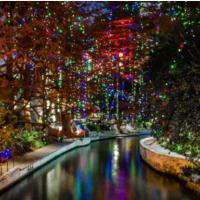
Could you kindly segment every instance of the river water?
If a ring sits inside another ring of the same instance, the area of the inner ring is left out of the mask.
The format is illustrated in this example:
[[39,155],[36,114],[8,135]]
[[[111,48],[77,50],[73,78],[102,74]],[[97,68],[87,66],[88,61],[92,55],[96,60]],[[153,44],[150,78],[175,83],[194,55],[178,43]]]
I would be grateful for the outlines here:
[[95,142],[88,146],[73,150],[61,156],[32,174],[1,195],[0,200],[76,200],[158,200],[187,200],[200,199],[200,196],[199,196],[186,188],[183,183],[173,177],[159,173],[154,170],[141,160],[139,152],[139,137],[130,137],[128,138],[107,140],[99,142]]

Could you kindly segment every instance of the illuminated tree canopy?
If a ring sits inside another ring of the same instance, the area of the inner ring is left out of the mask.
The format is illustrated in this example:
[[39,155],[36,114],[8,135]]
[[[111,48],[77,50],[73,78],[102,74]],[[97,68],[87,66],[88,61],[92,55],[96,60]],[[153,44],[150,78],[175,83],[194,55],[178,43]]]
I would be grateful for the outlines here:
[[[0,2],[0,139],[2,149],[9,147],[12,142],[24,136],[23,130],[40,131],[39,137],[44,142],[48,142],[53,134],[60,137],[72,137],[73,133],[69,129],[70,119],[82,119],[89,120],[94,113],[100,120],[109,121],[115,114],[118,124],[124,120],[138,122],[146,127],[150,124],[156,136],[172,138],[177,141],[181,138],[180,134],[187,132],[191,133],[194,137],[199,139],[198,132],[199,127],[197,121],[199,121],[198,107],[199,99],[199,42],[198,38],[200,21],[198,3],[147,2],[6,2]],[[58,130],[61,126],[59,134],[54,130]],[[10,143],[6,142],[10,137]]]

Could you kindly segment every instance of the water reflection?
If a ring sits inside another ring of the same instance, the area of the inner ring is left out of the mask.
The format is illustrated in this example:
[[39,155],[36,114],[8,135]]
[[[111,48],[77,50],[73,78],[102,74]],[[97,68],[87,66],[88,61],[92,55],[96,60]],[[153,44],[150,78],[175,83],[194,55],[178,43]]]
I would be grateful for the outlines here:
[[33,174],[33,175],[22,181],[17,185],[1,196],[0,195],[0,200],[10,199],[21,200],[41,200],[45,199],[52,200],[62,199],[73,200],[122,200],[147,199],[151,200],[186,199],[200,199],[197,195],[187,190],[182,183],[175,179],[158,173],[153,170],[142,161],[138,149],[138,144],[139,138],[127,138],[125,139],[118,139],[94,143],[87,147],[74,150],[62,156]]

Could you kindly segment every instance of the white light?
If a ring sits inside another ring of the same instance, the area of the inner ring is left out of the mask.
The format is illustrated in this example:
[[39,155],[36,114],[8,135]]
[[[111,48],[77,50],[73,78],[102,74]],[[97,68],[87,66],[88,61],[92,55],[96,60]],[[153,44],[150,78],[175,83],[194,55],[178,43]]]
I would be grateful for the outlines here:
[[123,57],[123,53],[119,53],[119,57]]
[[55,122],[56,120],[56,116],[54,114],[52,117],[52,121]]
[[118,162],[120,153],[119,152],[119,147],[117,143],[114,143],[113,149],[113,153],[112,166],[112,175],[115,181],[117,181],[118,174],[117,176],[118,173],[117,172],[119,168],[118,164],[119,166],[119,163]]

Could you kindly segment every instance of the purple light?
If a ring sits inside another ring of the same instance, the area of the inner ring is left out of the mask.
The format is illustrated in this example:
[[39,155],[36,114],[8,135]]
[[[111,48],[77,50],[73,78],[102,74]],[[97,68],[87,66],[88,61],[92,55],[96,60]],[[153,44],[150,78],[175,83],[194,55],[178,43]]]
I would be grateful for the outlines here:
[[83,89],[84,88],[86,87],[86,82],[81,82],[80,85]]
[[63,70],[64,69],[60,66],[58,66],[57,70],[59,71],[57,72],[62,72]]
[[128,81],[132,81],[133,79],[133,75],[129,74],[127,78]]
[[31,63],[29,64],[28,65],[29,70],[33,70],[34,68],[34,64]]
[[24,17],[22,20],[21,18],[20,24],[23,25],[27,24],[28,22]]

